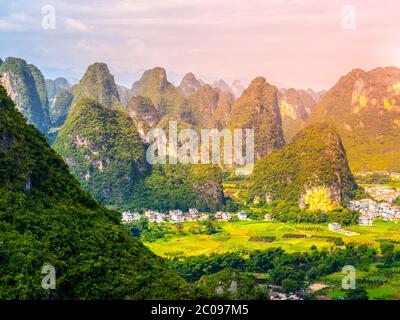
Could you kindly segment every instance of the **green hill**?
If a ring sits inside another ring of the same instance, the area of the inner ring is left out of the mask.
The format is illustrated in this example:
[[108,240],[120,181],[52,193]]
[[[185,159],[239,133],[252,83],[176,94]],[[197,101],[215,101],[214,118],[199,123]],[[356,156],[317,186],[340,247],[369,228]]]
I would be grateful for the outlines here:
[[254,198],[259,197],[262,202],[267,203],[277,199],[292,203],[297,203],[302,207],[307,206],[311,209],[327,211],[341,205],[342,201],[352,197],[357,186],[348,166],[346,153],[341,141],[340,137],[332,126],[326,123],[319,123],[307,127],[298,133],[290,144],[281,150],[275,152],[259,160],[256,164],[251,180],[250,195]]
[[[119,213],[108,210],[96,203],[89,194],[82,191],[77,181],[68,171],[68,167],[46,142],[45,137],[32,126],[26,124],[25,120],[8,97],[4,88],[0,88],[0,179],[0,299],[178,299],[188,297],[187,285],[183,280],[165,267],[164,262],[126,232],[119,224]],[[44,276],[41,272],[44,265],[53,265],[56,270],[56,290],[46,290],[42,288],[41,283]]]
[[134,123],[130,117],[122,112],[105,107],[93,100],[84,99],[73,106],[65,123],[60,130],[53,147],[67,162],[71,171],[78,179],[85,190],[90,192],[95,198],[103,204],[121,206],[125,203],[129,202],[136,189],[139,182],[144,176],[147,169],[144,146],[137,131]]

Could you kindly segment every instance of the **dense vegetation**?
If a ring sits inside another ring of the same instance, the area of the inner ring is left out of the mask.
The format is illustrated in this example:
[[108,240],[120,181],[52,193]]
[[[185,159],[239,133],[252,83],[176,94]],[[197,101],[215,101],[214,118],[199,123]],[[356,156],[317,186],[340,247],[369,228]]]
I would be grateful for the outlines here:
[[299,205],[308,208],[312,211],[330,211],[339,206],[346,199],[353,197],[357,186],[347,163],[346,153],[342,145],[340,137],[332,127],[325,123],[311,125],[304,129],[296,135],[292,142],[283,149],[275,152],[259,160],[256,164],[251,180],[249,195],[251,199],[259,199],[260,205],[276,200],[286,201],[289,205]]
[[118,206],[128,203],[143,179],[147,170],[144,146],[131,118],[121,112],[104,107],[94,100],[84,99],[74,105],[64,125],[61,129],[54,144],[54,149],[66,159],[71,171],[78,179],[85,190],[90,192],[100,203]]
[[[320,250],[312,246],[310,251],[290,254],[279,248],[274,248],[249,252],[242,252],[183,257],[174,257],[168,261],[169,267],[187,280],[194,283],[202,279],[206,276],[215,275],[222,272],[230,273],[234,270],[239,273],[267,273],[268,284],[281,286],[284,292],[295,292],[306,287],[323,276],[339,271],[346,265],[351,265],[361,268],[377,262],[382,271],[400,265],[400,249],[389,242],[383,241],[381,245],[379,254],[376,249],[364,244],[350,243],[346,244],[344,248],[340,248],[333,245],[329,251],[325,249]],[[356,299],[354,292],[350,292],[347,298]],[[364,288],[361,283],[359,289]]]
[[[25,120],[8,97],[4,88],[0,87],[0,281],[0,299],[141,299],[148,298],[175,299],[188,297],[187,286],[182,279],[166,269],[162,260],[153,254],[119,225],[119,213],[108,210],[96,203],[90,195],[82,191],[76,179],[69,174],[67,165],[61,159],[47,144],[45,138],[32,126],[26,124]],[[56,290],[44,290],[41,286],[43,265],[52,264],[56,269]]]
[[74,105],[65,124],[61,129],[54,144],[55,150],[64,157],[69,165],[71,171],[78,179],[86,191],[90,191],[93,196],[102,203],[114,206],[118,208],[171,210],[179,208],[183,210],[193,207],[206,211],[217,210],[223,202],[222,181],[219,168],[211,165],[192,166],[188,165],[158,165],[150,168],[145,159],[145,145],[142,141],[136,129],[134,121],[125,113],[107,108],[92,100],[84,99]]
[[285,143],[282,127],[282,121],[278,104],[278,89],[266,82],[265,78],[259,77],[252,81],[248,88],[244,92],[240,98],[233,104],[228,126],[233,129],[254,129],[255,157],[258,159],[273,151],[277,150],[283,147]]
[[79,83],[74,89],[74,102],[77,102],[85,98],[90,98],[94,100],[107,107],[119,106],[120,104],[118,89],[115,83],[113,75],[109,72],[108,67],[105,63],[96,63],[89,66],[86,72]]
[[399,171],[400,139],[398,123],[400,119],[398,110],[400,104],[398,87],[400,76],[400,69],[392,67],[378,68],[367,72],[359,69],[353,70],[338,81],[322,98],[315,111],[310,117],[310,121],[315,122],[325,121],[333,124],[341,136],[348,155],[351,169],[355,172],[364,171]]

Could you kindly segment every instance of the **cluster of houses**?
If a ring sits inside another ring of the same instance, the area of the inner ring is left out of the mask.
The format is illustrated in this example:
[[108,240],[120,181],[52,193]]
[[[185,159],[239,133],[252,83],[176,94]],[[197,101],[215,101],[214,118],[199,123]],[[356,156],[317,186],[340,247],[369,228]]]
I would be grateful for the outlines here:
[[348,206],[350,209],[359,211],[361,214],[358,221],[360,225],[367,226],[372,226],[374,220],[380,218],[386,221],[392,221],[396,219],[400,219],[400,206],[394,206],[388,202],[377,202],[371,199],[363,199],[361,200],[353,201],[349,202]]
[[[126,222],[126,223],[138,221],[143,217],[147,218],[151,222],[155,223],[170,222],[176,223],[180,222],[195,221],[202,221],[207,220],[212,217],[214,220],[231,221],[233,218],[232,214],[225,212],[218,212],[213,215],[206,213],[200,213],[196,208],[190,208],[187,213],[180,210],[170,210],[168,214],[155,211],[147,211],[142,214],[136,212],[132,213],[128,211],[122,213],[122,222]],[[236,214],[238,219],[243,221],[248,219],[248,213],[244,212],[240,212]]]
[[369,194],[372,198],[378,201],[382,201],[386,202],[391,203],[400,196],[400,191],[399,191],[395,188],[390,188],[383,186],[370,186],[364,188],[365,192]]

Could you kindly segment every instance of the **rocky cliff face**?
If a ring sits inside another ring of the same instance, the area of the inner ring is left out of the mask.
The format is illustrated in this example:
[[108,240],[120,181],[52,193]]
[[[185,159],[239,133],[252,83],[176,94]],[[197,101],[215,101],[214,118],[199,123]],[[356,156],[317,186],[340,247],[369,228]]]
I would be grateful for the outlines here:
[[229,123],[229,127],[233,129],[254,129],[255,143],[255,150],[256,160],[275,150],[282,148],[285,143],[282,127],[282,121],[278,104],[278,89],[274,86],[270,85],[263,77],[257,77],[252,82],[242,95],[233,105]]
[[301,207],[306,207],[311,210],[319,210],[328,211],[340,205],[342,201],[352,197],[357,186],[349,168],[345,151],[340,137],[333,127],[326,123],[318,123],[306,127],[296,135],[291,143],[281,150],[275,152],[259,160],[256,164],[252,178],[251,194],[255,197],[265,198],[266,203],[275,200],[281,200],[292,203],[296,203]]
[[121,85],[117,85],[118,92],[121,104],[125,105],[125,106],[127,105],[129,101],[129,97],[130,93],[129,94],[129,89]]
[[140,135],[145,142],[145,137],[147,133],[150,128],[155,127],[159,120],[159,117],[157,111],[149,98],[142,97],[138,96],[139,97],[132,97],[129,102],[127,106],[126,110],[128,114],[133,120]]
[[305,127],[306,123],[311,112],[315,111],[316,103],[311,95],[307,92],[303,90],[297,90],[292,88],[287,90],[280,90],[278,99],[279,103],[280,113],[281,111],[283,129],[286,141],[291,141],[295,134]]
[[47,101],[46,90],[44,84],[43,76],[37,68],[31,65],[28,65],[24,60],[16,58],[9,57],[0,66],[0,82],[6,89],[8,94],[14,101],[18,110],[24,115],[28,122],[32,124],[37,128],[44,133],[46,133],[49,127],[50,122]]
[[400,155],[400,137],[399,133],[400,125],[400,69],[390,67],[388,68],[378,68],[368,72],[358,69],[354,70],[339,80],[337,84],[324,95],[318,105],[315,112],[309,117],[312,122],[325,121],[333,124],[341,136],[347,150],[351,168],[355,171],[378,171],[383,170],[395,171],[400,170],[400,164],[398,160]]
[[63,78],[57,78],[53,80],[47,78],[45,82],[47,94],[47,98],[49,102],[49,108],[51,124],[52,128],[51,129],[52,133],[64,123],[73,100],[72,88],[67,79]]
[[116,86],[113,75],[109,71],[108,66],[104,63],[96,63],[89,66],[86,72],[80,81],[78,85],[74,87],[74,101],[77,102],[82,99],[89,98],[99,102],[103,105],[107,107],[114,107],[120,105],[120,100],[117,86]]

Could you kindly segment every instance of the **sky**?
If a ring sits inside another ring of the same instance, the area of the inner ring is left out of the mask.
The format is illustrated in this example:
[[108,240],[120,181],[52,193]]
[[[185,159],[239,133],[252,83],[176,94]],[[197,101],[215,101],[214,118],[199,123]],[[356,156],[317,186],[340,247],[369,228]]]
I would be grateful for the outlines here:
[[48,79],[63,76],[79,80],[89,64],[96,62],[106,62],[118,83],[128,86],[145,70],[157,66],[166,68],[170,79],[175,83],[189,70],[207,82],[222,78],[229,83],[238,78],[245,86],[256,76],[264,76],[267,80],[281,87],[311,88],[315,90],[328,89],[334,85],[340,77],[357,68],[368,70],[381,66],[400,66],[400,0],[334,0],[330,1],[310,0],[96,0],[1,0],[0,5],[0,57],[14,56],[23,58],[39,67]]

